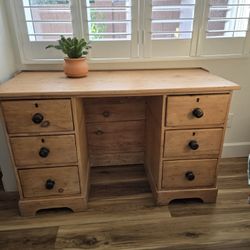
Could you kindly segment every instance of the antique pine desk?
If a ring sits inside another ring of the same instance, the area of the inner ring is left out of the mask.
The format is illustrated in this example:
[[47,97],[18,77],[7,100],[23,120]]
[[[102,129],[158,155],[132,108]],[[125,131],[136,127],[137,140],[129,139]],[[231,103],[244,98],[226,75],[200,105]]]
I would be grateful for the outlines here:
[[19,206],[21,215],[27,216],[33,215],[40,209],[58,207],[68,207],[75,211],[87,209],[90,167],[95,166],[137,164],[144,164],[156,203],[160,205],[167,204],[173,199],[186,198],[199,198],[206,202],[215,202],[217,194],[217,166],[221,153],[232,91],[240,88],[236,84],[211,74],[203,69],[178,69],[172,70],[101,71],[90,72],[87,78],[72,79],[66,78],[62,72],[23,72],[0,86],[1,115],[4,121],[20,196]]

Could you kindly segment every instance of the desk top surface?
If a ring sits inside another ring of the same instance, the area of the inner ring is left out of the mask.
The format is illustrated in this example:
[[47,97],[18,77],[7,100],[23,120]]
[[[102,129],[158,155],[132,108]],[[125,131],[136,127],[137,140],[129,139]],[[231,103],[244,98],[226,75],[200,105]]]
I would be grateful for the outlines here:
[[150,95],[173,94],[222,91],[227,91],[236,90],[240,88],[237,84],[212,74],[202,69],[174,69],[170,70],[138,70],[116,71],[91,71],[87,77],[83,78],[67,78],[63,72],[23,72],[11,79],[0,85],[0,98],[33,97],[82,96],[84,97],[97,96],[146,95]]

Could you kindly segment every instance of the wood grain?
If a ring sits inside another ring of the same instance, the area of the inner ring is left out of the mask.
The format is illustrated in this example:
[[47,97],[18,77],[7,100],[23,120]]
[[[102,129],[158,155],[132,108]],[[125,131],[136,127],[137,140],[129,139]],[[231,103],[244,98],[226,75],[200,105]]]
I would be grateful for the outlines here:
[[[69,166],[67,167],[47,168],[37,169],[19,170],[18,172],[23,192],[25,198],[34,197],[41,197],[58,196],[74,194],[80,194],[79,178],[78,173],[78,168],[73,166]],[[51,179],[55,182],[54,188],[50,189],[46,189],[45,185],[47,180]]]
[[[207,126],[212,125],[217,126],[222,125],[226,122],[227,112],[230,101],[230,94],[213,94],[209,95],[199,95],[177,96],[169,96],[167,99],[166,124],[167,127],[190,126],[196,127],[203,125]],[[197,108],[200,108],[204,114],[201,118],[196,118],[192,113],[192,111]]]
[[56,244],[56,248],[72,249],[73,248],[84,249],[88,248],[105,249],[142,249],[142,245],[144,249],[180,249],[184,250],[189,249],[231,249],[237,249],[236,246],[241,246],[245,249],[250,246],[249,233],[250,235],[249,218],[249,213],[234,214],[232,221],[232,216],[229,214],[224,215],[196,216],[195,221],[190,222],[190,218],[186,217],[168,218],[164,216],[157,218],[149,218],[146,220],[122,221],[114,222],[111,224],[100,224],[84,225],[76,227],[70,225],[59,228]]
[[122,121],[145,120],[145,97],[117,97],[115,98],[94,98],[84,99],[84,104],[86,115],[86,123],[97,122],[105,122]]
[[30,250],[34,249],[37,250],[54,249],[55,247],[55,241],[58,229],[58,227],[47,227],[43,228],[31,229],[26,229],[21,231],[17,230],[12,231],[11,235],[10,233],[11,232],[7,231],[0,232],[0,249],[9,250],[14,250],[18,249],[22,250],[27,249],[25,250]]
[[[99,123],[91,123],[87,124],[88,143],[91,163],[92,167],[96,161],[95,158],[102,157],[118,157],[124,153],[130,158],[135,157],[130,161],[134,164],[142,163],[141,162],[140,158],[139,161],[140,162],[134,161],[139,158],[133,154],[135,152],[144,152],[144,121],[126,121],[122,122],[118,122],[106,123],[107,122]],[[105,165],[105,163],[111,164],[112,160],[103,161],[97,165]],[[118,158],[116,162],[120,159]]]
[[[191,188],[210,187],[214,187],[216,184],[216,179],[217,159],[211,159],[209,160],[193,160],[171,161],[164,161],[163,165],[163,169],[162,188],[167,189],[186,189]],[[195,176],[194,180],[188,180],[185,175],[188,172],[192,172]]]
[[75,130],[76,144],[78,160],[78,169],[80,183],[81,193],[85,198],[87,202],[88,199],[89,189],[89,183],[90,167],[88,151],[87,138],[86,124],[84,108],[83,101],[81,98],[73,98],[72,101],[73,114],[74,118]]
[[[217,128],[212,129],[201,129],[179,130],[167,130],[165,133],[164,154],[164,158],[169,159],[167,160],[174,159],[180,159],[187,158],[185,159],[199,158],[201,157],[206,158],[217,158],[219,155],[222,143],[223,129]],[[200,147],[198,149],[194,150],[190,148],[189,143],[192,141],[196,141]]]
[[[9,101],[5,101],[1,103],[8,133],[11,134],[26,133],[53,132],[72,131],[73,127],[71,107],[71,101],[68,99],[60,100],[27,100]],[[43,114],[44,119],[40,124],[36,124],[32,122],[32,116],[37,113]],[[48,126],[43,125],[45,121],[48,122]]]
[[[61,135],[59,136],[47,136],[25,137],[20,137],[10,138],[10,142],[12,147],[12,150],[15,161],[16,166],[22,168],[26,168],[30,166],[34,166],[39,167],[49,164],[77,164],[76,144],[74,135]],[[46,148],[50,151],[47,157],[42,157],[38,154],[42,148]]]
[[147,101],[147,106],[145,136],[146,143],[145,148],[146,146],[145,159],[145,167],[147,171],[149,180],[152,176],[153,181],[152,179],[149,183],[154,182],[157,188],[161,188],[161,180],[162,166],[161,162],[162,148],[162,143],[161,141],[163,132],[162,129],[162,117],[164,112],[163,103],[164,97],[150,97]]
[[95,167],[96,166],[117,166],[122,165],[120,166],[131,164],[129,165],[140,164],[144,164],[144,155],[145,155],[144,151],[140,151],[142,152],[120,152],[116,153],[92,154],[91,161],[91,166]]
[[63,72],[23,72],[0,86],[0,98],[27,97],[31,96],[35,97],[50,96],[81,96],[85,97],[92,96],[107,96],[156,95],[171,93],[192,93],[222,91],[226,91],[239,89],[239,85],[212,74],[202,69],[182,69],[160,70],[139,70],[117,71],[96,71],[89,72],[88,77],[78,79],[66,78]]

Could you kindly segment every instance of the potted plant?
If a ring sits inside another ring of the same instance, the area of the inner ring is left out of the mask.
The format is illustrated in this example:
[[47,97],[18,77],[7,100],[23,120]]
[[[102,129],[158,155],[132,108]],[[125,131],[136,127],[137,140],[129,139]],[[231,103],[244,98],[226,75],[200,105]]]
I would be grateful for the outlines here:
[[68,56],[64,58],[64,70],[65,74],[69,77],[82,77],[87,76],[88,72],[88,65],[86,60],[86,56],[88,53],[88,51],[91,47],[87,41],[83,38],[79,39],[75,37],[73,38],[66,38],[62,35],[60,40],[58,40],[58,45],[47,45],[46,49],[50,48],[54,48],[60,50],[65,54]]

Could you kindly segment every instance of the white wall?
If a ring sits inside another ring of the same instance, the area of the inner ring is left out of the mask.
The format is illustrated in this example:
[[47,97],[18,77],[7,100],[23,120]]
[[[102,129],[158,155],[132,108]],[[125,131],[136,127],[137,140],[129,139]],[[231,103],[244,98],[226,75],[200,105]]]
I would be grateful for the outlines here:
[[[1,57],[0,64],[0,84],[11,77],[15,73],[16,69],[15,56],[14,56],[12,43],[9,31],[7,19],[5,12],[4,0],[0,0],[0,53]],[[4,187],[6,191],[16,191],[16,182],[10,158],[5,136],[3,129],[3,124],[0,120],[0,164],[1,170],[3,174],[3,179],[2,179]]]

